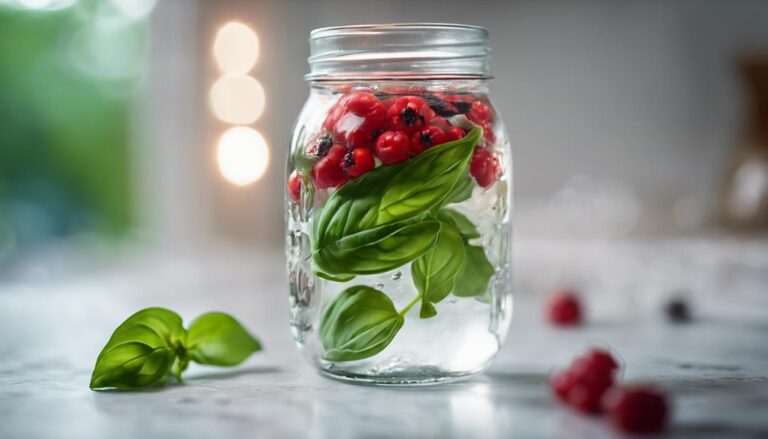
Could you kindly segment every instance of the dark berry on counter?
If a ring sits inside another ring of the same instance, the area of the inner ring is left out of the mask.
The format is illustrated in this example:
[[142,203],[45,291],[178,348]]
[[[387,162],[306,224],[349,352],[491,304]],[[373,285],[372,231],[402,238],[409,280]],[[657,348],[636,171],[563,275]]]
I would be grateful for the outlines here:
[[612,424],[620,431],[637,434],[649,434],[661,432],[665,427],[669,412],[669,408],[666,395],[659,390],[651,386],[636,385],[613,389],[607,394],[604,403],[605,409]]
[[692,318],[689,305],[684,299],[678,298],[669,301],[665,306],[664,310],[667,317],[672,323],[685,323],[690,322]]

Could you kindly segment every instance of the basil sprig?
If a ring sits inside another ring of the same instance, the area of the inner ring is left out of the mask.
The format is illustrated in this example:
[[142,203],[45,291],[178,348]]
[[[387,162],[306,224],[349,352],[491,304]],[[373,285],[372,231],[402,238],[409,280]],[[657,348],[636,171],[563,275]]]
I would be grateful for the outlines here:
[[330,197],[314,224],[312,242],[313,248],[312,257],[318,272],[324,273],[325,277],[349,280],[353,275],[383,273],[403,265],[422,255],[435,245],[441,225],[431,217],[431,212],[436,211],[456,197],[465,197],[470,162],[475,145],[482,135],[482,128],[476,126],[464,138],[431,148],[408,162],[397,165],[379,167],[364,175],[347,183]]
[[177,380],[181,382],[181,374],[187,367],[190,361],[208,365],[233,366],[241,363],[254,352],[261,350],[260,342],[249,334],[237,320],[227,314],[216,312],[204,314],[193,321],[188,330],[184,329],[180,316],[174,312],[163,308],[147,308],[132,315],[116,329],[97,358],[90,382],[90,389],[138,389],[163,383],[173,369]]

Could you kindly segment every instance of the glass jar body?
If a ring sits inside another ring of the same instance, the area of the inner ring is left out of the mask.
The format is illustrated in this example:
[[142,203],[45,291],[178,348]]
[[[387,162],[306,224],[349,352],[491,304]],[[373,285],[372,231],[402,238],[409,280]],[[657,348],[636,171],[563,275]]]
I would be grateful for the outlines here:
[[378,384],[412,384],[440,382],[464,377],[482,371],[497,353],[507,333],[511,315],[511,232],[512,170],[511,152],[502,120],[490,99],[485,80],[412,80],[313,82],[309,97],[297,121],[287,165],[286,197],[287,261],[290,290],[290,322],[293,334],[305,357],[323,373],[341,379]]

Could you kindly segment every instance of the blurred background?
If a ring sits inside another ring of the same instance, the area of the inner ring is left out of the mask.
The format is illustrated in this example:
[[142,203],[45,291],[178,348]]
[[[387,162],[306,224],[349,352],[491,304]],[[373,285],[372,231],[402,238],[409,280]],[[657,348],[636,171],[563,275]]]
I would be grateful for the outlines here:
[[324,26],[376,22],[458,22],[488,27],[492,46],[492,95],[505,120],[515,155],[515,272],[518,292],[537,294],[567,283],[621,304],[629,314],[644,300],[652,308],[669,296],[696,296],[723,299],[745,316],[768,301],[768,247],[764,232],[768,217],[768,1],[511,1],[87,0],[0,0],[0,287],[52,282],[68,277],[83,278],[128,265],[133,276],[180,264],[177,283],[199,283],[199,266],[236,271],[248,279],[259,254],[283,260],[284,162],[294,121],[308,92],[304,79],[310,29]]

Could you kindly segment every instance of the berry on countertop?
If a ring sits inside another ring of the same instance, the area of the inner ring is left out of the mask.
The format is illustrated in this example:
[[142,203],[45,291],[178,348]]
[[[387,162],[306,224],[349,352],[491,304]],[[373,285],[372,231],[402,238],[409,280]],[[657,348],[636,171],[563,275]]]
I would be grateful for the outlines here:
[[656,433],[662,431],[666,425],[669,409],[666,394],[651,386],[636,385],[613,389],[605,397],[605,409],[610,420],[616,428],[623,432],[645,434]]
[[372,170],[375,166],[375,162],[371,150],[367,148],[355,148],[354,150],[350,150],[345,156],[343,162],[343,166],[347,173],[352,178],[356,178]]
[[664,309],[667,317],[672,323],[683,323],[690,322],[692,318],[689,305],[683,298],[676,298],[671,300],[666,304]]
[[435,113],[425,101],[418,97],[414,96],[405,96],[396,99],[387,110],[387,129],[391,131],[403,131],[410,134],[429,124]]
[[315,165],[312,171],[312,176],[315,187],[319,189],[324,189],[332,187],[338,187],[347,181],[348,178],[342,167],[342,162],[347,152],[347,148],[340,145],[333,145],[329,150],[326,156],[319,160]]
[[546,311],[549,322],[557,326],[572,326],[579,325],[582,320],[582,310],[580,302],[576,293],[567,289],[553,297],[548,301]]
[[405,132],[393,131],[387,131],[379,136],[376,143],[375,150],[377,157],[385,164],[394,164],[406,161],[410,157],[411,147],[409,137]]
[[341,143],[346,142],[351,148],[362,147],[372,147],[378,135],[383,129],[386,118],[386,107],[372,93],[358,92],[353,92],[341,98],[329,113],[323,127],[332,132]]
[[432,147],[446,142],[446,137],[444,131],[436,126],[428,126],[414,133],[411,139],[411,150],[414,155],[418,155],[425,150]]
[[300,199],[301,187],[302,184],[301,177],[297,171],[293,171],[289,177],[287,186],[289,195],[291,199],[294,203],[298,203]]
[[499,164],[498,160],[492,152],[485,148],[477,147],[473,153],[470,165],[470,173],[481,187],[486,188],[490,187],[498,178],[499,174]]
[[559,399],[578,411],[589,414],[601,413],[603,396],[607,390],[613,386],[615,373],[620,366],[607,350],[592,348],[584,354],[578,357],[572,362],[568,369],[552,376],[550,383],[553,392]]

